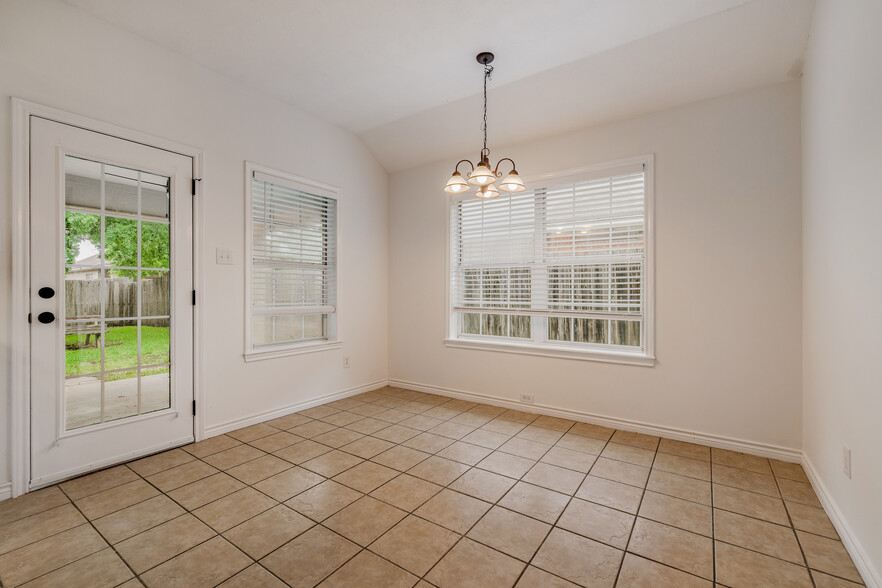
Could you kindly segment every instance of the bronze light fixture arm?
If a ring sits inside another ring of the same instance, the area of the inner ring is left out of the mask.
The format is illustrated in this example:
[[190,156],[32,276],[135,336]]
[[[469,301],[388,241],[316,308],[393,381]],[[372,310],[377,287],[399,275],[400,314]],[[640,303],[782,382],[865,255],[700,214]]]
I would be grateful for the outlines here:
[[498,177],[502,177],[502,172],[499,171],[499,168],[503,161],[509,161],[512,165],[512,172],[516,172],[516,164],[512,159],[508,158],[503,158],[498,161],[493,173]]

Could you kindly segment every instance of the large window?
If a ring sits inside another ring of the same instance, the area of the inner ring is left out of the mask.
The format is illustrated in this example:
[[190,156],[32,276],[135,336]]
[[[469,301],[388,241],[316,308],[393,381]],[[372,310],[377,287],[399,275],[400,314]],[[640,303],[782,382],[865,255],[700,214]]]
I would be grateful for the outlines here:
[[493,200],[480,200],[471,195],[451,199],[451,297],[450,345],[464,347],[482,347],[523,352],[651,363],[651,259],[648,189],[653,159],[646,158],[563,175],[540,182],[546,186],[518,194],[505,194]]
[[283,350],[300,350],[336,340],[337,256],[337,194],[331,189],[289,176],[264,172],[249,165],[250,185],[250,327],[247,334],[246,355]]

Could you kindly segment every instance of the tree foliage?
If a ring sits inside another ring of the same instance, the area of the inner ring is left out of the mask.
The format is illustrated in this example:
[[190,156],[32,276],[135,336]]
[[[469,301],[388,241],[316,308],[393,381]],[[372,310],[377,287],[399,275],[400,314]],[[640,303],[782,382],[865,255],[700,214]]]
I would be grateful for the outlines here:
[[[105,217],[103,253],[101,247],[101,216],[92,214],[68,211],[65,216],[66,222],[65,239],[67,264],[73,264],[78,256],[81,242],[88,241],[99,251],[108,266],[138,267],[138,221],[134,219],[111,217]],[[169,268],[169,224],[142,221],[141,226],[141,267],[162,268]],[[113,270],[114,275],[136,277],[136,270]]]

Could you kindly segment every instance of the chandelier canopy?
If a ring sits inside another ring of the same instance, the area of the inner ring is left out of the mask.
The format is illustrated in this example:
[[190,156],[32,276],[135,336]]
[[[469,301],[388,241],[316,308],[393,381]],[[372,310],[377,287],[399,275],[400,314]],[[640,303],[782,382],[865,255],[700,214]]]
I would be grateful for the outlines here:
[[[483,148],[477,165],[466,159],[458,162],[452,175],[444,188],[445,192],[455,194],[466,192],[473,187],[477,188],[475,195],[480,198],[488,199],[498,197],[501,189],[504,192],[520,192],[526,190],[525,186],[516,169],[514,161],[509,158],[503,158],[498,161],[496,167],[491,169],[491,164],[489,159],[490,151],[487,146],[487,83],[494,68],[490,64],[494,58],[493,52],[482,52],[476,56],[476,60],[484,66],[483,96],[484,100],[484,107],[482,128],[483,132]],[[499,184],[498,189],[494,185],[503,174],[498,169],[504,160],[511,163],[512,169]],[[463,177],[458,168],[463,163],[468,163],[471,169],[467,177]]]

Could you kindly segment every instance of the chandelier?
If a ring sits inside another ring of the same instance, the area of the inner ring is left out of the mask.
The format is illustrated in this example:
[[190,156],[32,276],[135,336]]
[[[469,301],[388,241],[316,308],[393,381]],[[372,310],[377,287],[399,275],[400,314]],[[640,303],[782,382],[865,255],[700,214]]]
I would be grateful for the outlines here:
[[[467,191],[473,187],[477,188],[475,195],[480,198],[489,199],[499,197],[499,190],[506,192],[520,192],[525,190],[525,186],[516,169],[514,161],[509,158],[500,159],[497,163],[496,168],[492,170],[489,158],[490,152],[487,146],[487,83],[494,68],[490,64],[494,59],[493,53],[483,52],[476,55],[476,60],[484,66],[483,94],[484,102],[483,122],[482,126],[483,134],[483,148],[477,165],[472,164],[470,160],[465,159],[458,162],[452,175],[445,186],[444,191],[452,194],[459,194]],[[501,182],[498,189],[494,185],[497,179],[503,176],[498,167],[505,161],[511,162],[512,169]],[[467,163],[471,166],[471,170],[465,179],[457,168],[463,163]]]

